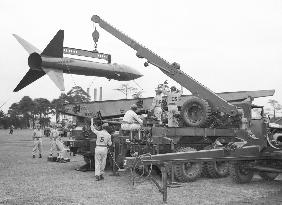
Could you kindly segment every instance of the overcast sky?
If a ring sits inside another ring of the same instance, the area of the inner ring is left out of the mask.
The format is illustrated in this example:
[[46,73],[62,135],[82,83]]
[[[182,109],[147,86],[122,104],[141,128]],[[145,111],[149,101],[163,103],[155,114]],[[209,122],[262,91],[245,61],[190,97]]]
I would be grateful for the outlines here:
[[[0,19],[1,23],[0,42],[0,105],[5,112],[13,102],[18,102],[24,95],[33,98],[46,98],[51,100],[59,96],[60,92],[51,80],[45,76],[17,93],[12,92],[16,86],[28,70],[27,60],[28,54],[11,34],[17,34],[41,50],[43,50],[59,29],[65,30],[64,46],[92,50],[93,46],[92,34],[94,27],[91,17],[96,14],[117,28],[170,62],[176,62],[180,64],[182,70],[215,92],[221,92],[247,90],[276,89],[274,97],[258,99],[254,103],[266,105],[269,99],[276,99],[282,104],[282,1],[263,0],[238,0],[234,1],[220,0],[186,0],[180,1],[158,0],[144,0],[140,1],[128,0],[75,1],[69,0],[30,0],[26,1],[18,0],[0,0]],[[135,51],[102,29],[97,27],[100,34],[98,45],[98,51],[111,54],[113,62],[129,65],[140,71],[145,76],[128,84],[138,88],[138,84],[143,90],[143,96],[153,96],[155,87],[168,78],[170,85],[179,85],[167,77],[154,66],[143,67],[144,60],[135,57]],[[90,86],[91,91],[96,87],[104,86],[103,99],[118,99],[124,97],[121,93],[112,90],[120,86],[121,82],[102,78],[70,75],[64,74],[66,91],[70,90],[75,85],[79,85],[85,89]],[[189,95],[189,90],[184,92]]]

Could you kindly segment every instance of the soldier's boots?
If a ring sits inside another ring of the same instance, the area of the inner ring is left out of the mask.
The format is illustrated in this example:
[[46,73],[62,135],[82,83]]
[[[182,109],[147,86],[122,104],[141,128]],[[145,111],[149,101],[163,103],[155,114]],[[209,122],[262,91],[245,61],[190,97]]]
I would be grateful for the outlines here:
[[[42,158],[42,156],[43,155],[39,154],[39,158]],[[35,158],[35,155],[32,155],[32,158]]]
[[104,180],[104,179],[103,175],[99,175],[101,176],[94,176],[96,177],[96,181]]
[[62,159],[58,162],[62,163],[66,163],[67,161],[64,159]]
[[58,158],[57,157],[57,162],[62,163],[70,162],[70,159]]

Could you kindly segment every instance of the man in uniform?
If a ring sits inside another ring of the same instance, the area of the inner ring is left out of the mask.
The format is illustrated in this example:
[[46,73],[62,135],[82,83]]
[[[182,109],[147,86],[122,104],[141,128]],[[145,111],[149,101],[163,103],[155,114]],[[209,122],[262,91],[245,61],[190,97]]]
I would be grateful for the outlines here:
[[39,158],[42,158],[42,142],[43,130],[40,129],[40,125],[38,124],[37,123],[36,128],[33,132],[33,147],[32,154],[34,159],[35,157],[36,152],[38,149],[39,154]]
[[183,93],[183,91],[182,86],[180,91],[174,86],[173,85],[168,92],[165,88],[166,81],[163,85],[162,90],[162,92],[166,95],[167,95],[168,113],[168,127],[178,127],[177,117],[176,119],[175,115],[178,114],[179,114],[178,109],[177,103],[180,101],[180,98]]
[[57,162],[64,163],[68,162],[71,160],[67,157],[67,153],[68,149],[65,146],[63,142],[63,140],[62,140],[60,135],[58,135],[55,141],[56,143],[56,145],[58,153]]
[[151,110],[153,110],[155,116],[159,122],[159,124],[162,124],[162,106],[161,108],[162,102],[162,90],[158,88],[155,90],[156,94],[156,95],[153,100],[152,105],[150,109]]
[[12,125],[10,126],[10,130],[9,134],[13,134],[14,126]]
[[126,130],[138,130],[140,129],[142,124],[143,124],[143,120],[136,114],[137,107],[134,103],[131,107],[131,109],[126,112],[123,118],[121,126],[121,129]]
[[49,157],[52,158],[53,156],[53,152],[56,151],[57,151],[56,144],[56,139],[59,138],[59,134],[60,134],[58,130],[57,129],[57,125],[54,125],[51,130],[50,137],[50,153]]
[[238,112],[241,117],[241,120],[240,129],[246,130],[248,134],[248,136],[254,139],[258,139],[253,133],[250,128],[250,123],[247,117],[245,116],[244,111],[243,109],[238,109]]
[[103,180],[104,178],[103,173],[104,175],[104,168],[105,170],[107,156],[108,150],[107,146],[111,146],[112,145],[111,136],[108,131],[109,130],[109,126],[108,123],[104,123],[102,126],[102,130],[100,131],[97,130],[95,126],[94,128],[93,121],[92,119],[91,122],[91,131],[95,133],[97,137],[96,141],[95,156],[95,173],[96,181]]

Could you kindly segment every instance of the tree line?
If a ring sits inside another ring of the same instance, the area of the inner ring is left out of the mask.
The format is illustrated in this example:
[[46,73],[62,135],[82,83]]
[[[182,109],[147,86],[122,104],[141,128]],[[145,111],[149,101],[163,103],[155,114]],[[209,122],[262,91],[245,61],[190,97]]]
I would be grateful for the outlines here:
[[50,101],[44,98],[37,98],[33,99],[28,96],[24,96],[20,101],[12,104],[6,114],[0,109],[0,128],[6,129],[13,124],[17,128],[25,128],[34,127],[35,122],[39,122],[42,127],[48,126],[50,123],[50,115],[55,115],[57,121],[59,116],[59,111],[63,109],[64,105],[70,103],[75,103],[90,102],[90,97],[87,92],[86,92],[79,86],[74,86],[71,90],[66,93],[62,93],[59,97]]
[[[19,102],[12,104],[9,108],[7,114],[0,110],[0,128],[4,128],[7,129],[10,125],[14,125],[17,128],[25,128],[34,127],[35,122],[39,122],[41,126],[45,127],[50,124],[50,115],[56,115],[56,122],[58,119],[60,110],[62,110],[65,104],[72,103],[77,103],[90,102],[91,99],[87,92],[83,90],[80,86],[74,86],[71,90],[66,93],[62,93],[59,97],[54,99],[50,101],[44,98],[38,98],[32,99],[28,96],[24,96]],[[266,113],[270,115],[272,119],[276,119],[278,113],[282,110],[282,106],[276,100],[270,99],[268,102],[271,107],[265,109]],[[135,91],[131,98],[138,98],[142,97],[142,91],[136,92],[137,88],[133,89],[126,84],[124,84],[119,88],[114,90],[122,92],[127,96],[129,92]]]

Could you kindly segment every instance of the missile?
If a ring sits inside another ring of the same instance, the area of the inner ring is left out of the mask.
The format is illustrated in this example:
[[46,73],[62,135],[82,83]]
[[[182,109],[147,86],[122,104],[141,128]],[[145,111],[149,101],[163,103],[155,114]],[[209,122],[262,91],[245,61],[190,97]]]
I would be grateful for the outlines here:
[[28,60],[29,70],[14,90],[15,93],[20,90],[47,74],[50,78],[61,91],[65,91],[63,73],[90,76],[107,77],[105,78],[121,81],[127,81],[136,79],[144,75],[133,68],[126,65],[117,64],[101,63],[85,60],[63,57],[64,49],[63,45],[64,37],[64,31],[60,29],[54,37],[43,51],[41,51],[31,44],[14,33],[13,35],[16,39],[24,48],[29,54]]

